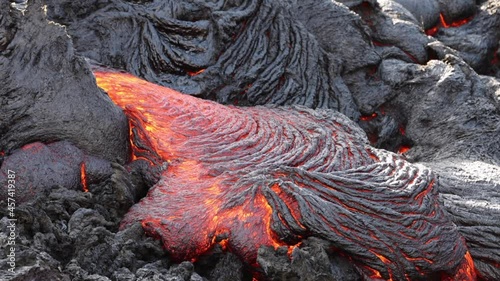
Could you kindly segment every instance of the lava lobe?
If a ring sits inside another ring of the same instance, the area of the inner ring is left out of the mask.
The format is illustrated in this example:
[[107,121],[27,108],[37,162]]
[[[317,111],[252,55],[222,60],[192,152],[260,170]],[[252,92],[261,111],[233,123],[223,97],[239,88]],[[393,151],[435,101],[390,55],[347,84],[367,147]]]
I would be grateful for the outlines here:
[[441,209],[435,187],[435,175],[424,166],[408,163],[399,155],[370,147],[364,133],[349,119],[332,110],[313,110],[302,107],[253,107],[245,108],[226,106],[179,93],[173,90],[144,81],[129,74],[97,69],[94,73],[98,85],[108,93],[113,101],[124,110],[130,121],[133,159],[145,159],[155,166],[168,165],[163,171],[160,179],[140,202],[132,207],[122,222],[122,229],[135,222],[140,222],[147,233],[162,240],[165,248],[175,260],[195,259],[218,243],[250,264],[256,265],[257,250],[261,246],[292,246],[309,236],[321,237],[331,242],[332,246],[345,254],[372,280],[427,280],[438,277],[443,280],[475,280],[474,266],[463,239]]

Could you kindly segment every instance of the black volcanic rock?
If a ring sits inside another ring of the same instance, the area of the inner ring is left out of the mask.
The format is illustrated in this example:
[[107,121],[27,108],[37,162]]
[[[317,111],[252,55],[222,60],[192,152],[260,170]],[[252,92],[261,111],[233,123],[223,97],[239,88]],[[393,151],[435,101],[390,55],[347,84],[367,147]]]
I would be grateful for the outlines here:
[[82,165],[84,165],[83,172],[89,184],[97,182],[111,175],[112,171],[111,163],[105,160],[90,156],[86,156],[81,150],[66,141],[62,141],[45,145],[39,142],[28,144],[19,149],[15,150],[0,163],[0,202],[6,202],[7,198],[7,186],[9,178],[9,174],[14,175],[15,197],[17,204],[29,201],[34,200],[38,194],[54,187],[63,186],[69,189],[77,190],[81,190],[85,189],[81,181],[82,175]]
[[72,42],[62,26],[46,20],[42,10],[40,1],[34,1],[24,13],[10,6],[10,1],[2,0],[0,4],[0,81],[0,150],[7,154],[14,149],[35,141],[48,142],[67,140],[86,152],[113,161],[125,161],[127,157],[127,140],[128,136],[127,123],[125,116],[97,86],[88,65],[84,59],[74,54]]
[[[77,51],[81,54],[105,65],[124,70],[149,81],[187,93],[221,102],[242,105],[274,104],[281,105],[298,104],[313,108],[334,108],[354,119],[359,115],[350,93],[339,74],[338,59],[323,50],[321,45],[288,8],[286,1],[257,0],[215,1],[143,1],[139,2],[112,0],[99,2],[98,8],[90,14],[78,13],[79,5],[61,1],[48,0],[49,16],[54,20],[65,24]],[[343,13],[349,12],[344,8]]]
[[475,6],[478,1],[472,0],[438,0],[439,5],[442,15],[443,13],[444,18],[447,22],[451,22],[468,17],[472,15],[476,12],[477,7]]
[[497,165],[500,163],[500,106],[493,90],[474,70],[458,57],[449,54],[444,56],[444,61],[433,60],[423,66],[404,62],[397,60],[385,60],[380,67],[381,79],[391,86],[396,93],[396,97],[385,105],[389,115],[396,120],[404,120],[405,136],[413,141],[413,148],[405,155],[412,161],[423,161],[428,162],[451,158],[458,158],[481,161]]
[[423,0],[419,1],[409,0],[393,0],[400,4],[410,12],[411,12],[417,21],[421,24],[423,28],[427,29],[432,27],[438,22],[440,9],[437,0]]
[[[479,73],[486,74],[490,71],[491,65],[499,46],[500,34],[500,1],[487,1],[480,5],[476,13],[470,21],[458,27],[441,28],[434,37],[447,46],[457,50],[461,58]],[[446,1],[446,2],[454,3],[450,5],[455,5],[455,1]]]
[[332,245],[326,241],[312,237],[304,240],[302,245],[293,249],[292,253],[287,253],[287,247],[278,248],[276,250],[271,247],[260,247],[259,252],[258,261],[266,275],[266,280],[281,281],[293,280],[312,281],[333,281],[337,280],[352,281],[360,281],[362,278],[358,271],[352,265],[349,261],[337,255],[328,252]]
[[[115,272],[124,272],[123,268],[134,271],[150,263],[160,261],[166,265],[165,255],[159,243],[151,238],[146,238],[140,224],[121,232],[117,231],[121,217],[133,203],[130,191],[133,187],[127,172],[119,164],[114,164],[112,174],[89,186],[90,192],[72,190],[59,186],[40,192],[28,202],[16,205],[14,218],[16,219],[16,272],[8,271],[8,245],[4,242],[0,247],[0,280],[32,280],[33,276],[37,276],[38,280],[108,280],[104,275],[110,276]],[[9,223],[6,205],[1,203],[0,214],[3,218],[0,221],[0,239],[6,239]],[[60,267],[57,271],[51,270]]]

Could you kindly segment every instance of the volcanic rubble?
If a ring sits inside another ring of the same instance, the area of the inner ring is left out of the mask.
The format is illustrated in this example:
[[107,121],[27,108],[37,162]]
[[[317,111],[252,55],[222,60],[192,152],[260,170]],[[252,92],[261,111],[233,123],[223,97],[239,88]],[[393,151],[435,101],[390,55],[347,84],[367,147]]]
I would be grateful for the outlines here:
[[0,0],[0,280],[429,280],[500,280],[500,0],[336,0],[165,0],[44,0],[14,1]]

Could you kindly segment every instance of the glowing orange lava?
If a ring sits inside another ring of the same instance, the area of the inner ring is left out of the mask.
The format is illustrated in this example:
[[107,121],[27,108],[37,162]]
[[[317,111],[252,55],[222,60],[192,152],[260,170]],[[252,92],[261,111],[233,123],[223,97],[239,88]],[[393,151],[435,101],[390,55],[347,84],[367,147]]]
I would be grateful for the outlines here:
[[[248,264],[256,266],[257,251],[260,246],[288,246],[290,253],[304,237],[316,236],[329,241],[353,260],[366,275],[387,280],[404,280],[406,276],[424,276],[442,271],[452,271],[459,266],[468,272],[465,242],[441,209],[434,187],[434,176],[427,168],[408,163],[399,155],[370,147],[363,132],[344,116],[332,110],[313,110],[301,107],[283,108],[256,107],[238,108],[203,100],[150,83],[126,73],[98,70],[94,72],[97,83],[128,116],[131,125],[132,159],[144,159],[159,167],[165,167],[159,180],[150,190],[147,196],[129,210],[122,223],[122,228],[139,221],[148,235],[161,239],[165,248],[174,260],[194,260],[218,244],[225,249],[234,253]],[[366,119],[378,117],[375,112]]]
[[426,34],[432,36],[436,35],[440,28],[460,27],[461,26],[468,23],[469,22],[475,17],[473,16],[472,16],[462,19],[449,23],[447,23],[445,19],[443,14],[441,12],[440,17],[440,22],[435,26],[425,31]]
[[473,260],[469,252],[467,251],[464,257],[464,259],[454,274],[450,276],[446,276],[446,275],[441,278],[442,281],[460,281],[477,280],[477,276]]
[[452,22],[448,24],[444,18],[444,16],[441,12],[440,17],[440,19],[441,23],[444,28],[457,27],[461,26],[471,21],[473,17],[474,16],[472,16],[462,19]]
[[410,150],[411,148],[412,147],[407,145],[403,145],[398,149],[398,153],[401,154],[403,154]]
[[204,72],[206,70],[204,69],[200,69],[200,70],[193,72],[188,72],[186,73],[190,76],[195,76],[200,74]]
[[376,118],[377,118],[378,114],[377,113],[373,113],[369,115],[364,115],[360,117],[360,120],[365,121],[370,121]]
[[84,162],[83,161],[80,165],[80,171],[81,181],[84,193],[89,191],[87,183],[86,168],[86,166]]
[[[216,242],[213,238],[217,235],[223,234],[232,238],[223,240],[224,247],[242,254],[246,260],[255,261],[255,253],[246,249],[251,246],[261,245],[282,246],[287,244],[278,239],[270,227],[272,209],[262,195],[250,197],[241,206],[227,207],[224,195],[227,191],[221,188],[222,179],[214,177],[204,161],[200,161],[204,152],[192,150],[184,146],[191,136],[204,133],[194,128],[180,130],[177,126],[180,121],[175,113],[171,118],[160,105],[157,110],[142,111],[142,104],[158,104],[167,105],[174,111],[178,108],[189,108],[193,112],[207,111],[207,115],[198,120],[202,125],[210,123],[208,116],[217,112],[223,113],[228,110],[223,106],[178,93],[163,87],[161,95],[157,94],[159,87],[130,75],[121,73],[105,73],[95,72],[98,85],[106,90],[115,103],[122,107],[130,118],[132,140],[136,140],[140,133],[140,141],[147,144],[158,157],[170,163],[165,173],[173,176],[163,178],[161,184],[170,188],[160,191],[167,196],[180,196],[196,186],[196,191],[186,195],[186,201],[174,206],[169,210],[161,210],[171,215],[164,221],[151,218],[142,219],[142,224],[147,233],[154,234],[158,228],[164,229],[162,237],[167,248],[174,258],[181,260],[191,260],[213,247]],[[132,141],[133,159],[139,159],[148,153],[134,141]],[[192,220],[194,229],[184,228],[174,232],[169,232],[173,225]],[[140,87],[147,95],[125,95],[131,87]],[[197,117],[193,114],[186,113],[181,119],[186,120]],[[159,161],[150,154],[146,158],[155,163]],[[187,216],[195,213],[199,218],[195,221]],[[158,121],[157,117],[163,117],[162,123]],[[246,245],[248,241],[252,241],[253,245]],[[241,244],[234,241],[246,241]],[[185,212],[188,208],[193,212]],[[194,207],[191,202],[197,202]],[[141,134],[141,131],[149,134]]]

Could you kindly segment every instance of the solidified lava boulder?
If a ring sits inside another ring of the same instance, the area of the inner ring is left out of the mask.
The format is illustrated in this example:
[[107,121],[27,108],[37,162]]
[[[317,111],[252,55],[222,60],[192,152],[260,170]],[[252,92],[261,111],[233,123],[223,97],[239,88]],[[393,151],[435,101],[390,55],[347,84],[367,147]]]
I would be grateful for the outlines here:
[[480,1],[470,0],[438,0],[441,13],[442,13],[445,20],[449,22],[452,22],[456,20],[466,18],[474,14],[477,8],[476,3]]
[[[380,62],[380,56],[373,47],[369,33],[369,29],[364,25],[360,16],[352,11],[347,7],[333,1],[319,1],[309,0],[303,1],[289,0],[290,11],[295,19],[305,26],[310,33],[314,35],[320,46],[324,50],[335,59],[335,62],[341,70],[341,73],[349,73],[355,70],[373,65]],[[350,48],[347,46],[356,46],[356,48]]]
[[419,1],[409,0],[396,0],[393,2],[397,2],[409,11],[419,23],[421,23],[423,28],[427,29],[432,27],[438,22],[440,13],[439,5],[437,0],[423,0]]
[[96,85],[87,63],[82,57],[75,55],[72,43],[64,28],[56,23],[47,21],[39,1],[34,1],[24,13],[12,7],[10,1],[2,0],[0,4],[0,104],[0,150],[7,155],[13,150],[31,142],[51,142],[61,140],[67,140],[86,152],[108,160],[124,162],[127,158],[128,131],[126,117]]
[[6,202],[7,196],[7,188],[9,170],[13,172],[16,176],[15,185],[15,199],[17,204],[35,200],[38,194],[48,189],[60,186],[70,189],[77,190],[84,190],[88,191],[88,184],[98,182],[104,178],[112,174],[111,162],[90,156],[86,156],[81,150],[66,141],[62,141],[45,145],[39,142],[26,145],[19,149],[13,151],[11,155],[7,156],[0,165],[0,202]]
[[432,60],[426,65],[422,66],[397,60],[387,60],[383,62],[380,68],[381,79],[392,86],[397,93],[396,97],[386,104],[388,115],[392,114],[389,108],[399,108],[394,116],[398,116],[400,120],[404,120],[405,136],[413,140],[413,148],[405,154],[411,161],[424,161],[428,162],[452,158],[458,158],[481,161],[498,165],[500,161],[500,141],[498,137],[500,133],[500,105],[493,89],[469,66],[460,59],[450,54],[445,56],[443,61]]
[[[266,275],[266,280],[278,281],[285,280],[301,280],[306,281],[329,280],[358,281],[362,280],[356,270],[347,259],[338,256],[333,259],[330,253],[332,248],[329,242],[313,237],[304,240],[300,248],[296,247],[290,252],[286,247],[282,247],[275,249],[272,247],[264,246],[259,249],[257,259],[259,264],[263,269]],[[331,264],[338,264],[338,267],[332,267]]]
[[[468,20],[464,20],[463,24],[456,26],[451,25],[447,28],[440,28],[434,36],[444,44],[458,51],[459,56],[480,74],[488,74],[497,51],[499,47],[500,33],[500,1],[486,1],[478,7],[477,12],[472,14]],[[456,1],[442,1],[449,2],[451,6],[456,6]],[[460,11],[470,12],[471,8]],[[468,0],[462,0],[461,2],[475,2]]]
[[365,25],[369,27],[370,33],[370,37],[377,50],[375,51],[383,58],[398,57],[403,60],[416,63],[425,63],[427,59],[426,45],[430,39],[425,35],[419,23],[407,10],[396,4],[390,1],[368,1],[352,9],[363,19]]
[[[405,9],[400,5],[391,1],[365,1],[360,4],[352,6],[351,10],[359,19],[354,26],[350,23],[351,29],[342,28],[336,32],[344,34],[330,39],[333,44],[336,37],[344,38],[363,36],[370,46],[365,52],[365,46],[361,45],[358,57],[353,63],[360,67],[343,67],[349,71],[342,71],[341,76],[352,95],[357,107],[362,115],[370,115],[382,105],[393,98],[395,93],[389,85],[380,80],[378,72],[380,64],[385,60],[393,58],[408,62],[421,64],[426,62],[429,58],[427,51],[427,46],[431,40],[424,32],[418,21]],[[324,13],[319,13],[319,17],[323,16],[322,21],[331,22]],[[349,44],[345,46],[337,46],[338,50],[346,49]],[[365,65],[359,64],[358,61],[367,61]],[[343,64],[350,65],[351,59]],[[317,39],[325,42],[328,39]],[[341,32],[346,29],[350,32]],[[327,34],[317,34],[325,36]]]

